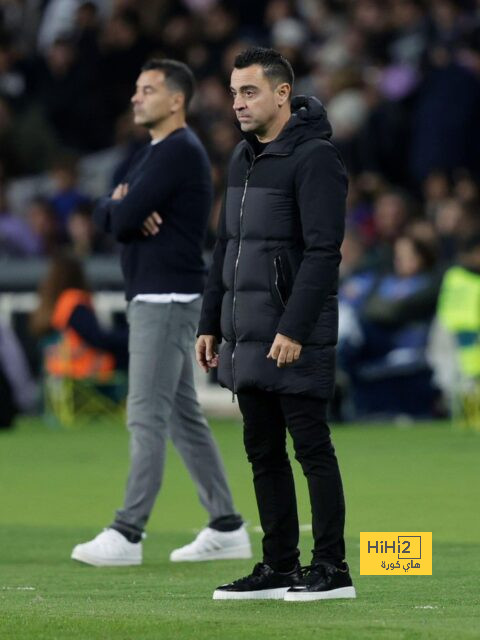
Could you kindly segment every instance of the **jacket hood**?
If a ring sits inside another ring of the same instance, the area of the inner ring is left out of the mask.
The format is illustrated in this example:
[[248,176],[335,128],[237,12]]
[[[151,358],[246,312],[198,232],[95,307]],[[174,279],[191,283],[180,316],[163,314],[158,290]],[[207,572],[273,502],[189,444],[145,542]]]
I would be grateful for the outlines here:
[[311,138],[330,138],[332,134],[332,129],[327,117],[326,111],[320,100],[313,96],[297,96],[292,99],[291,105],[292,115],[290,120],[287,124],[282,133],[287,133],[291,129],[302,128],[302,132]]
[[[277,138],[268,145],[266,152],[271,153],[280,153],[287,154],[291,152],[295,146],[307,140],[316,138],[325,139],[330,139],[332,134],[332,129],[325,109],[320,100],[313,96],[306,96],[300,95],[293,98],[291,104],[292,115],[287,123]],[[244,135],[247,142],[249,143],[253,134]]]

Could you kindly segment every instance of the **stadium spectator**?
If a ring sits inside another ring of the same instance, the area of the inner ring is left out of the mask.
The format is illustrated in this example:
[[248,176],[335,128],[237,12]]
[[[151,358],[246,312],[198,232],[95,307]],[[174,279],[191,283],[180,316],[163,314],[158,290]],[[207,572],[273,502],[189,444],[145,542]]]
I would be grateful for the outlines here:
[[92,214],[92,206],[89,204],[83,204],[79,203],[72,211],[67,222],[67,233],[68,243],[71,251],[77,258],[84,259],[94,255],[111,253],[113,249],[112,243],[108,241],[106,237],[98,231],[93,221]]
[[51,205],[55,211],[60,229],[65,232],[69,217],[73,210],[79,206],[84,206],[89,204],[89,198],[78,187],[77,159],[66,155],[58,158],[52,167],[50,174],[52,182],[53,189],[49,199]]
[[44,51],[60,37],[69,32],[73,26],[75,14],[78,4],[78,0],[47,0],[44,4],[37,30],[37,46],[40,51]]
[[39,196],[31,200],[28,205],[26,211],[26,219],[38,245],[38,253],[43,256],[51,256],[56,253],[63,241],[63,238],[57,216],[51,204],[46,198]]
[[22,347],[15,333],[8,327],[0,323],[0,430],[8,428],[13,425],[15,417],[20,413],[31,413],[36,409],[38,391],[36,383],[33,379]]
[[464,205],[457,198],[449,197],[443,200],[437,207],[434,214],[431,218],[434,224],[439,243],[440,251],[440,258],[444,264],[450,264],[454,259],[456,255],[458,247],[458,234],[461,233],[461,222],[465,215]]
[[357,416],[393,415],[403,413],[418,416],[430,416],[434,413],[437,394],[432,384],[431,371],[427,363],[426,352],[430,327],[435,312],[440,275],[436,268],[437,250],[434,231],[428,223],[412,224],[394,243],[394,271],[377,279],[372,271],[354,275],[342,285],[340,295],[342,303],[349,306],[343,311],[344,317],[339,346],[339,361],[341,369],[350,376],[352,400]]
[[25,99],[27,95],[27,79],[25,71],[19,61],[16,52],[8,36],[4,34],[0,34],[0,95],[3,99],[7,100],[9,104],[16,112],[25,106]]
[[375,201],[373,211],[374,238],[370,248],[372,266],[380,273],[391,270],[393,263],[393,245],[402,232],[409,220],[413,217],[414,213],[413,205],[410,197],[404,192],[397,190],[390,190],[378,196]]
[[[478,409],[478,398],[473,394],[478,393],[477,385],[480,378],[480,346],[479,342],[480,328],[480,225],[475,232],[467,235],[461,241],[457,260],[445,273],[441,286],[438,303],[436,335],[432,339],[431,361],[435,368],[436,378],[443,389],[445,395],[453,405],[460,402],[463,393],[465,398],[471,393],[471,401]],[[451,350],[445,349],[444,344],[451,345]]]
[[89,378],[104,382],[110,380],[116,369],[125,369],[128,361],[127,348],[127,332],[121,329],[107,331],[101,327],[95,314],[91,294],[87,286],[81,262],[64,252],[53,258],[48,273],[39,288],[39,303],[31,318],[31,328],[33,333],[44,342],[44,370],[54,376],[78,379]]
[[92,72],[94,65],[98,63],[99,55],[99,48],[98,37],[101,29],[99,11],[96,2],[83,2],[77,7],[75,15],[75,21],[72,30],[72,36],[77,48],[79,57],[82,61],[82,65],[88,58],[90,62],[89,67]]
[[455,173],[453,191],[455,196],[463,203],[471,203],[480,200],[480,185],[479,181],[475,179],[472,173],[463,169],[458,169]]
[[428,44],[428,23],[425,2],[422,0],[393,0],[392,5],[392,21],[395,31],[389,46],[389,51],[392,61],[404,65],[419,69]]
[[15,178],[31,174],[37,174],[49,168],[59,149],[54,132],[45,121],[40,112],[33,107],[25,110],[20,114],[14,112],[6,100],[0,98],[0,175],[7,179]]
[[102,85],[100,95],[105,107],[108,122],[113,123],[122,114],[129,103],[129,99],[136,80],[138,71],[149,55],[156,49],[155,44],[142,30],[139,13],[135,10],[128,8],[114,13],[106,23],[104,28],[100,35],[100,73]]
[[423,182],[422,187],[424,202],[424,209],[426,217],[430,219],[435,219],[437,210],[445,201],[449,196],[451,192],[451,181],[445,171],[433,170],[427,176]]
[[78,58],[78,54],[74,41],[69,37],[63,36],[56,39],[48,48],[44,56],[34,62],[32,73],[34,77],[32,92],[32,97],[41,108],[46,120],[56,133],[61,144],[68,148],[85,150],[83,135],[89,120],[94,114],[85,114],[83,106],[85,97],[89,96],[89,80],[82,62]]
[[9,209],[5,193],[2,186],[0,184],[0,257],[4,258],[7,256],[26,257],[40,255],[42,248],[42,244],[40,239],[27,222],[16,215],[12,214]]
[[[447,172],[452,172],[457,168],[465,168],[478,171],[478,146],[480,139],[480,120],[478,116],[480,108],[480,77],[472,69],[461,64],[456,57],[455,46],[460,35],[460,25],[455,23],[451,14],[452,20],[446,19],[445,24],[439,23],[441,27],[435,35],[442,47],[431,49],[431,65],[427,69],[424,79],[419,89],[415,107],[412,114],[412,132],[410,154],[410,162],[412,177],[421,182],[431,171],[440,169]],[[441,6],[448,7],[445,12],[459,14],[458,3],[442,1],[433,3],[434,8]],[[453,90],[455,94],[455,100],[448,99]],[[436,108],[441,103],[442,109]]]

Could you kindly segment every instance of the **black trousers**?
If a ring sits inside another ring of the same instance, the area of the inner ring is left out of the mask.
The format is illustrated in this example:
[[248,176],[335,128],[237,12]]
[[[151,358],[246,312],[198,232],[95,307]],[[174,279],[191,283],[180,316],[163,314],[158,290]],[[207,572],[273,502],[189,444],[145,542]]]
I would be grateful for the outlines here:
[[286,436],[287,428],[292,438],[296,457],[301,465],[308,484],[312,516],[312,528],[314,541],[313,562],[324,561],[337,564],[344,560],[345,552],[344,533],[345,505],[340,471],[326,420],[327,403],[321,400],[295,395],[283,395],[255,390],[238,393],[238,400],[244,421],[244,444],[253,472],[254,485],[261,524],[264,532],[263,545],[263,561],[278,571],[287,571],[293,567],[298,559],[299,526],[294,481],[291,467],[286,448]]

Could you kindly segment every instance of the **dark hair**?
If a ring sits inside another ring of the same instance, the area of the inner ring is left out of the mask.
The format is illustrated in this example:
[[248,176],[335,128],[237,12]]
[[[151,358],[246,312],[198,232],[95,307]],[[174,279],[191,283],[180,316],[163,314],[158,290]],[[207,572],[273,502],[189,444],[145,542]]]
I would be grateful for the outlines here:
[[254,65],[258,65],[262,67],[265,75],[275,85],[286,82],[293,88],[294,78],[294,73],[290,62],[276,50],[259,47],[252,47],[241,52],[235,59],[234,64],[234,68],[239,69],[243,69]]
[[460,237],[458,243],[458,247],[459,253],[466,254],[470,254],[476,252],[480,247],[480,232],[478,229],[472,234],[464,237]]
[[51,260],[46,276],[40,284],[39,289],[39,303],[37,309],[30,315],[30,328],[35,335],[41,335],[47,333],[50,329],[51,318],[57,301],[62,292],[70,288],[79,289],[83,291],[88,291],[88,289],[82,263],[70,253],[61,251]]
[[92,218],[93,210],[93,205],[88,201],[84,201],[86,202],[81,202],[77,203],[71,211],[71,215],[79,215],[86,218]]
[[56,219],[56,214],[55,210],[53,206],[48,198],[44,196],[39,195],[32,198],[29,202],[29,206],[36,206],[43,209],[44,211],[48,213],[49,217]]
[[96,3],[91,0],[84,0],[84,1],[80,3],[79,8],[81,9],[85,8],[94,12],[98,12],[98,7]]
[[187,110],[195,90],[195,80],[191,69],[185,64],[176,60],[166,59],[149,59],[143,66],[141,70],[144,71],[155,70],[164,72],[166,84],[171,91],[179,91],[184,95],[185,101],[185,110]]
[[50,167],[51,171],[63,171],[67,172],[72,175],[76,175],[78,168],[78,156],[72,153],[63,153],[60,155],[56,156]]
[[414,228],[409,229],[403,235],[399,236],[397,240],[406,240],[410,242],[415,252],[419,257],[422,263],[422,271],[428,271],[434,268],[437,262],[438,254],[438,248],[435,236],[430,238],[425,234],[419,234],[415,233]]
[[127,26],[133,29],[134,31],[139,32],[141,27],[141,23],[140,16],[135,9],[124,9],[115,15],[113,18],[123,23]]

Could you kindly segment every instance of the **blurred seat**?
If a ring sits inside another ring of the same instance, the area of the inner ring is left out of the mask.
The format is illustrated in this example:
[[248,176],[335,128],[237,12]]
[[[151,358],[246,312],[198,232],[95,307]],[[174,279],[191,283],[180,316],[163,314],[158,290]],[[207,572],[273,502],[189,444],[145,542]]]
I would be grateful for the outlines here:
[[[69,343],[64,341],[64,337],[61,332],[51,332],[42,342],[44,354],[55,355],[57,368],[45,366],[43,376],[43,398],[44,418],[50,425],[68,428],[74,428],[93,422],[99,422],[109,423],[117,421],[123,422],[125,409],[125,400],[127,393],[127,376],[125,371],[107,370],[85,375],[74,371],[72,354],[69,350]],[[44,358],[45,365],[49,361],[48,356]]]
[[46,375],[43,382],[44,418],[50,425],[68,428],[73,428],[94,422],[110,423],[115,422],[123,423],[124,419],[127,384],[126,374],[117,371],[108,381],[102,382],[91,378],[77,379],[66,377]]
[[454,426],[460,429],[464,430],[480,432],[480,381],[476,380],[469,380],[467,384],[465,380],[459,387],[452,396],[451,403],[452,418]]

